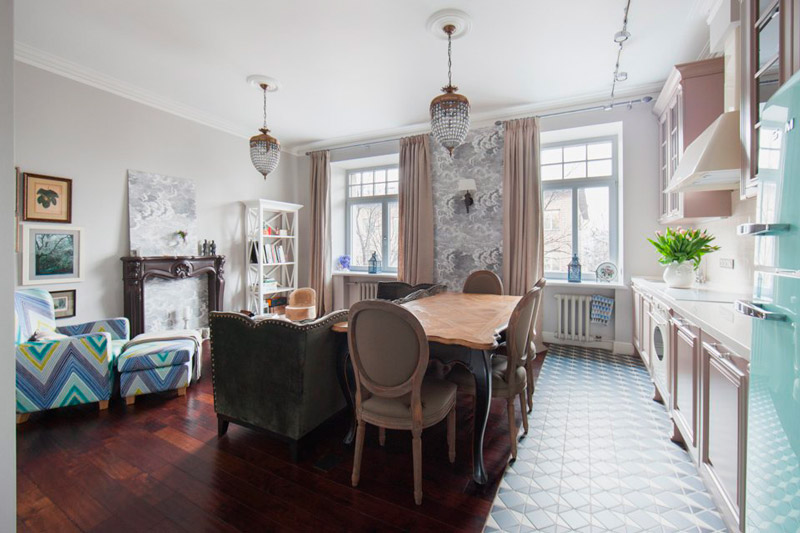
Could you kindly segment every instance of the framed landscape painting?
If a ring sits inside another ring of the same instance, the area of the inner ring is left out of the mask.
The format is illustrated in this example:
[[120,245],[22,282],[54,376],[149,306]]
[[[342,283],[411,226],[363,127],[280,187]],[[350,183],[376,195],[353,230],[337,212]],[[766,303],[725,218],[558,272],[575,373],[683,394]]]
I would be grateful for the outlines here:
[[70,290],[56,291],[50,291],[54,303],[55,319],[67,318],[76,316],[76,292],[75,288]]
[[23,220],[30,221],[65,223],[71,223],[72,201],[72,179],[40,175],[28,173],[23,173]]
[[22,285],[65,283],[81,281],[83,268],[83,247],[82,228],[52,225],[32,224],[23,224],[23,246]]

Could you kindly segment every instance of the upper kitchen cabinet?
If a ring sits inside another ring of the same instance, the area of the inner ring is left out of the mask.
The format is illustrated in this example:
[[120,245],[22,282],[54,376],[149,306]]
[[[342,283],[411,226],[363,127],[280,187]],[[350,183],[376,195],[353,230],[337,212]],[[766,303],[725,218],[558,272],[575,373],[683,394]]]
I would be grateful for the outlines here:
[[660,223],[665,224],[696,221],[700,219],[731,216],[731,202],[730,193],[725,191],[674,191],[674,178],[686,150],[698,137],[705,135],[710,126],[723,116],[724,58],[716,58],[674,66],[653,108],[659,123],[659,165]]
[[759,167],[758,158],[760,147],[768,147],[772,140],[770,133],[761,129],[762,111],[767,101],[785,81],[800,69],[800,0],[741,0],[742,56],[742,74],[741,139],[743,147],[740,193],[743,198],[753,196],[757,191]]

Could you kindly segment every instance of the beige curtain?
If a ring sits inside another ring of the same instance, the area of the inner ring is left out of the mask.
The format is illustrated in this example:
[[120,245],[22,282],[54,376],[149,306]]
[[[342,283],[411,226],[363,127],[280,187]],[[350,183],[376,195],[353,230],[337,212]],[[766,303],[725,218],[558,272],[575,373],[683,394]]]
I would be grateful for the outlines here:
[[432,183],[430,168],[429,135],[420,135],[401,139],[400,144],[399,177],[399,220],[398,243],[398,279],[414,285],[420,283],[431,283],[433,279],[434,236]]
[[[503,276],[506,294],[521,295],[528,291],[544,275],[543,258],[543,217],[541,209],[541,185],[539,167],[539,149],[540,139],[538,118],[528,118],[505,122],[504,149],[503,206]],[[541,328],[537,326],[541,321],[541,315],[536,317],[534,329],[536,333],[534,340],[537,346],[541,346]]]
[[330,155],[328,151],[318,151],[310,154],[311,162],[311,174],[310,227],[311,231],[310,242],[311,247],[309,285],[317,292],[317,312],[320,316],[329,312],[332,307],[331,254],[331,236]]

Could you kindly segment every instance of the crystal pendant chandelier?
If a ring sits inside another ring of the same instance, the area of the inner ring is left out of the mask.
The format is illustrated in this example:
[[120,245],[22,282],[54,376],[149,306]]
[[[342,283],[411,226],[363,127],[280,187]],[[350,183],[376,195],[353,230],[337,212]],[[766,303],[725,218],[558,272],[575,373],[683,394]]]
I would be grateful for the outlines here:
[[456,92],[459,88],[452,85],[452,54],[451,50],[453,34],[457,27],[452,24],[447,24],[442,29],[447,36],[448,44],[448,84],[441,89],[444,94],[440,95],[433,99],[430,105],[431,125],[432,133],[439,143],[447,149],[452,157],[454,149],[464,142],[470,126],[470,104],[466,97]]
[[270,85],[266,78],[262,77],[251,76],[249,80],[252,83],[257,83],[263,92],[263,126],[259,130],[261,133],[250,138],[250,155],[252,163],[257,170],[266,178],[278,165],[280,157],[280,142],[269,134],[269,130],[266,123],[266,98],[267,92],[277,90],[277,85]]

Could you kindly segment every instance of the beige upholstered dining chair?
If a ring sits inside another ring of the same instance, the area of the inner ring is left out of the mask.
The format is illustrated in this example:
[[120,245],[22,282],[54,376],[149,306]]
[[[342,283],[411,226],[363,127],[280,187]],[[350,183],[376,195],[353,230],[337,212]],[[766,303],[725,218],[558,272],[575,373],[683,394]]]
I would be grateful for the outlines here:
[[539,312],[543,298],[544,289],[546,282],[546,278],[540,278],[532,289],[536,291],[535,302],[531,319],[530,337],[524,359],[524,365],[526,369],[527,379],[527,393],[528,413],[532,411],[533,404],[532,404],[535,385],[533,377],[533,362],[540,347],[535,344],[534,339],[536,331],[536,326],[535,322]]
[[503,295],[503,285],[501,280],[498,275],[491,271],[487,270],[479,270],[471,273],[466,280],[462,289],[463,293],[482,294],[492,294]]
[[293,321],[312,320],[316,318],[316,291],[312,288],[301,288],[295,290],[289,295],[288,304],[285,309],[285,314],[286,318]]
[[427,337],[418,319],[407,309],[388,301],[366,300],[354,304],[350,309],[348,330],[351,357],[355,368],[356,384],[355,408],[357,425],[352,481],[354,488],[359,483],[366,422],[379,427],[381,446],[385,439],[385,429],[410,430],[412,434],[414,497],[416,504],[422,504],[422,458],[421,437],[423,429],[435,425],[447,417],[447,435],[450,463],[455,461],[455,419],[456,385],[444,380],[425,377],[429,356]]
[[[514,404],[515,397],[519,399],[525,435],[528,431],[528,424],[525,393],[528,382],[524,356],[528,349],[532,317],[537,298],[541,292],[541,288],[534,288],[522,297],[511,315],[507,332],[507,356],[493,355],[491,363],[492,397],[506,399],[507,405],[512,460],[517,458],[517,428],[515,419]],[[475,377],[461,365],[456,365],[448,376],[449,380],[457,384],[459,391],[475,396]]]

